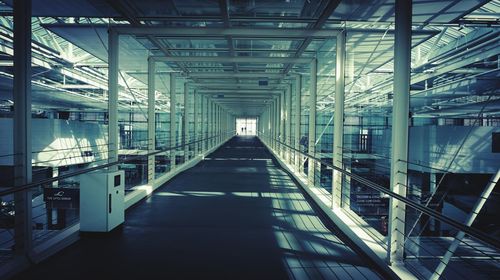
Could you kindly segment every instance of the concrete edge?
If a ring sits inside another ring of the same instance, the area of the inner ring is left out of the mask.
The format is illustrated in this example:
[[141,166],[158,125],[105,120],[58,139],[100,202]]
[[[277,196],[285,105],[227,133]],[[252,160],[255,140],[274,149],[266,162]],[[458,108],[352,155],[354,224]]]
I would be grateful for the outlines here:
[[212,153],[226,143],[226,142],[233,137],[230,137],[218,145],[182,164],[178,166],[172,171],[165,174],[155,179],[152,185],[144,185],[132,187],[135,190],[125,196],[125,209],[129,208],[150,195],[157,189],[170,180],[181,173],[193,167],[203,160],[206,156]]

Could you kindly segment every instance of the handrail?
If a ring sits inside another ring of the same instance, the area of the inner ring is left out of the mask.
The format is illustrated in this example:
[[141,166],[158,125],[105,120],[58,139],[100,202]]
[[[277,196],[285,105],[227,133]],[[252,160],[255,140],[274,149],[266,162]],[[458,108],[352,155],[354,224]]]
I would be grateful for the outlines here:
[[358,175],[352,173],[341,168],[337,167],[330,163],[324,161],[309,154],[303,152],[291,146],[276,139],[271,138],[268,136],[264,136],[284,146],[301,154],[326,166],[338,171],[365,185],[373,189],[388,195],[392,198],[398,199],[400,201],[413,208],[434,218],[450,225],[456,229],[463,232],[468,235],[469,235],[494,247],[498,250],[500,250],[500,240],[497,239],[480,231],[441,214],[433,209],[427,207],[415,202],[388,189],[387,188],[372,182]]
[[32,182],[24,185],[7,187],[8,189],[0,192],[0,197],[3,196],[23,191],[37,186],[42,184],[46,184],[83,174],[97,170],[103,169],[109,167],[119,164],[128,162],[139,158],[151,156],[175,149],[177,149],[189,145],[219,137],[224,134],[228,134],[236,130],[226,132],[202,139],[186,143],[171,147],[164,148],[147,154],[141,155],[135,155],[129,158],[124,159],[109,163],[100,165],[93,167],[69,173],[55,177],[44,179],[36,182]]

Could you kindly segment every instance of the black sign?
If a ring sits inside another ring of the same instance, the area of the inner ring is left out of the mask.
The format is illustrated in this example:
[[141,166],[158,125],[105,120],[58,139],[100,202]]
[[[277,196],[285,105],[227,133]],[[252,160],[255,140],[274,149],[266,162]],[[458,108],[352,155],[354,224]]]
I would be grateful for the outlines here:
[[44,200],[46,203],[47,208],[59,208],[66,209],[79,208],[79,188],[44,188]]

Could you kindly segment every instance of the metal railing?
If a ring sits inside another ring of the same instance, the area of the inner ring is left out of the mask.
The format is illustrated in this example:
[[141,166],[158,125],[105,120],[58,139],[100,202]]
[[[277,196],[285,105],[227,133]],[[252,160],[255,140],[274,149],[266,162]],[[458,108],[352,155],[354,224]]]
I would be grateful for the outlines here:
[[[343,175],[343,186],[340,194],[328,194],[331,199],[331,195],[339,195],[350,199],[350,194],[344,193],[344,185],[348,183],[344,178],[348,178],[388,197],[402,202],[408,207],[407,214],[410,210],[417,213],[417,221],[410,220],[404,224],[411,229],[423,216],[430,220],[434,219],[448,225],[456,232],[443,237],[425,236],[422,233],[410,236],[411,233],[399,232],[405,236],[404,244],[406,257],[405,264],[419,279],[434,279],[438,277],[445,279],[443,271],[450,261],[458,262],[478,272],[483,269],[485,265],[477,264],[478,260],[489,261],[489,268],[496,266],[498,271],[498,262],[500,262],[500,241],[493,237],[477,229],[450,218],[427,206],[393,192],[387,187],[380,185],[350,171],[335,166],[331,163],[294,147],[278,139],[259,133],[262,140],[270,144],[271,149],[276,149],[276,154],[280,156],[288,152],[288,156],[282,156],[289,161],[299,155],[309,160],[309,165],[312,160],[318,165],[327,167],[332,174],[334,169]],[[389,241],[381,235],[374,235],[372,229],[362,228],[387,251]],[[462,268],[457,268],[456,264],[451,274],[465,278]],[[429,259],[436,260],[432,266],[426,263]],[[307,173],[307,168],[301,169],[295,171]],[[319,172],[315,174],[315,179],[321,178],[322,174],[318,176]],[[415,260],[422,261],[416,265]],[[359,216],[355,217],[350,218],[360,218]]]
[[[155,155],[155,160],[161,155],[169,152],[170,162],[177,159],[171,157],[171,152],[176,150],[176,154],[180,154],[180,151],[184,151],[183,157],[185,162],[193,159],[198,155],[206,152],[220,144],[235,135],[235,131],[231,130],[200,139],[199,137],[192,136],[173,146],[166,147],[142,154],[136,155],[129,155],[122,159],[116,161],[66,173],[58,176],[41,180],[18,186],[5,186],[0,193],[0,198],[2,214],[10,215],[0,217],[0,266],[11,260],[15,253],[16,234],[13,220],[15,217],[14,207],[15,203],[14,199],[14,195],[21,192],[29,192],[28,197],[32,198],[31,216],[31,220],[22,222],[31,224],[33,228],[31,238],[34,247],[40,244],[60,232],[71,227],[79,222],[79,209],[64,209],[64,211],[53,209],[47,206],[43,199],[43,187],[51,188],[52,184],[70,178],[94,171],[104,169],[133,161],[143,160]],[[176,169],[170,169],[162,173],[166,174]],[[64,219],[63,223],[59,224],[59,219]],[[57,225],[51,224],[57,220]],[[193,153],[197,150],[197,154]],[[12,219],[8,221],[6,218]]]

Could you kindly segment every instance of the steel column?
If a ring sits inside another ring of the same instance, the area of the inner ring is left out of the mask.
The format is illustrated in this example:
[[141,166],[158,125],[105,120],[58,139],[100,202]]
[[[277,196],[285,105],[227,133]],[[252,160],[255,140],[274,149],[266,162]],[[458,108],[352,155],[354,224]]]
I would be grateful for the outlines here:
[[[31,0],[15,0],[14,5],[14,66],[13,89],[14,108],[13,127],[14,174],[14,186],[20,186],[32,182],[32,159],[31,114],[31,83],[32,71],[31,62],[32,58],[31,45],[31,24],[32,6]],[[31,191],[27,190],[21,192],[15,193],[14,198],[15,207],[14,228],[15,254],[22,255],[28,254],[32,247],[32,206]]]
[[[186,81],[184,84],[184,112],[183,139],[183,144],[186,144],[190,142],[189,137],[189,85]],[[185,145],[187,146],[184,146],[184,162],[187,162],[189,159],[189,154],[190,150],[189,145]]]
[[212,103],[210,99],[211,98],[207,98],[207,115],[208,113],[207,120],[207,138],[211,138],[209,139],[207,139],[207,150],[211,148],[212,146],[212,138],[211,140],[212,134],[212,124],[213,120],[212,115]]
[[[286,119],[286,123],[285,129],[286,141],[287,145],[291,146],[292,144],[291,130],[292,108],[292,84],[289,84],[287,88],[286,95],[286,113],[285,111]],[[291,162],[291,155],[292,151],[288,148],[286,150],[286,159],[285,157],[286,162],[290,164]]]
[[198,150],[199,144],[197,141],[199,140],[199,136],[198,129],[199,128],[198,121],[199,120],[198,111],[199,101],[198,103],[199,94],[198,96],[197,91],[195,88],[193,97],[194,103],[194,111],[193,116],[194,114],[193,120],[194,130],[193,141],[195,142],[194,147],[194,156],[197,156],[198,154]]
[[[174,147],[177,146],[176,135],[177,126],[176,123],[177,118],[176,115],[176,74],[171,72],[170,77],[170,147]],[[170,152],[171,170],[175,169],[176,165],[176,149],[172,149]]]
[[[155,144],[156,133],[155,118],[155,63],[152,59],[148,59],[148,107],[148,111],[147,113],[148,117],[147,121],[148,129],[148,152],[151,153],[156,149]],[[155,155],[148,157],[148,175],[147,179],[149,185],[154,181],[155,177]]]
[[[344,30],[338,34],[336,42],[336,61],[335,76],[336,80],[335,85],[335,105],[334,120],[333,163],[335,167],[343,168],[343,155],[344,111],[345,85],[345,68],[346,46],[346,34]],[[333,171],[332,190],[332,207],[341,207],[343,199],[342,196],[342,173],[336,170]]]
[[[393,85],[394,89],[392,121],[391,173],[390,182],[390,187],[392,191],[406,198],[408,147],[409,99],[410,87],[411,37],[412,7],[412,1],[396,0],[395,5],[395,25],[394,58],[394,76]],[[405,204],[396,199],[391,198],[389,208],[389,236],[388,263],[399,263],[403,261],[404,255],[405,209]]]
[[298,74],[295,83],[295,115],[295,122],[294,133],[295,141],[294,145],[296,150],[295,155],[295,163],[296,171],[300,173],[302,168],[301,167],[301,155],[298,151],[300,150],[301,130],[301,100],[302,80],[302,76]]
[[[119,36],[113,29],[109,29],[108,34],[108,110],[108,162],[114,162],[118,160],[118,119],[118,93],[119,55]],[[117,165],[108,168],[112,171],[117,170]]]
[[[309,109],[309,115],[308,148],[308,154],[315,156],[315,149],[316,127],[316,111],[317,89],[317,59],[314,59],[310,65],[311,69],[310,84]],[[315,180],[315,162],[309,158],[308,163],[308,183],[310,187],[314,186]]]
[[[283,91],[280,95],[280,108],[279,106],[280,114],[279,124],[280,126],[280,133],[279,140],[284,143],[286,143],[285,126],[285,120],[286,116],[285,114],[286,110],[285,106],[286,104],[285,95],[285,91]],[[279,154],[284,158],[286,149],[285,146],[281,145],[280,146]]]

